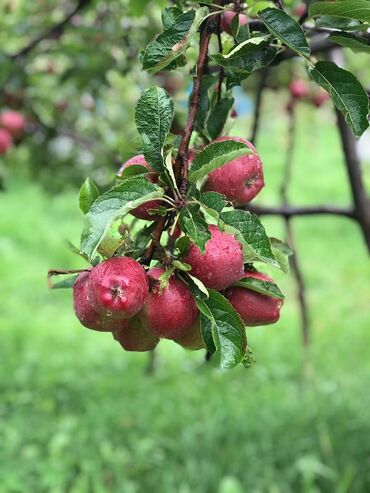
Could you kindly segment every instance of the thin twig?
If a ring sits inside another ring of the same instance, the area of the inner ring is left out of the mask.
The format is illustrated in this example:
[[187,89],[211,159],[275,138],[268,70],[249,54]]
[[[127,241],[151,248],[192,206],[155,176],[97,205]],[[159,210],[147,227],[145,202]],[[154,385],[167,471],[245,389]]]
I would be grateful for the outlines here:
[[263,91],[265,87],[267,78],[270,69],[266,68],[261,70],[260,78],[256,93],[256,96],[254,112],[253,125],[251,137],[251,141],[256,147],[256,140],[259,128],[261,108],[262,102],[262,97]]
[[[296,251],[293,231],[291,221],[291,216],[284,216],[286,236],[288,243],[294,252],[290,259],[291,268],[296,281],[297,297],[300,309],[301,325],[302,338],[304,346],[307,347],[310,342],[310,328],[307,303],[305,293],[305,286],[304,281]],[[296,133],[296,125],[295,110],[294,104],[289,114],[288,146],[282,184],[280,188],[280,194],[283,207],[288,205],[288,191],[292,175],[293,156]]]

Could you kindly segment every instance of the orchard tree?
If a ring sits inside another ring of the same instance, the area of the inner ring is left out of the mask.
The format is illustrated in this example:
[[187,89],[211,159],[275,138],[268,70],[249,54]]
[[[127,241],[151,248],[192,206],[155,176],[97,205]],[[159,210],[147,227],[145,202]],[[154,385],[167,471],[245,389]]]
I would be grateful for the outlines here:
[[[248,210],[249,204],[264,186],[263,166],[256,148],[246,139],[227,135],[234,102],[231,90],[255,72],[299,56],[307,68],[308,75],[317,85],[317,91],[310,96],[305,80],[295,80],[290,83],[291,111],[297,100],[310,99],[317,106],[321,106],[328,95],[355,136],[359,136],[368,128],[368,96],[356,77],[331,61],[316,59],[315,55],[335,43],[361,51],[368,51],[369,1],[350,0],[312,2],[309,8],[277,2],[190,2],[179,0],[164,8],[162,15],[163,31],[141,51],[142,69],[152,74],[184,70],[189,52],[198,46],[196,63],[189,75],[193,80],[185,126],[177,133],[174,128],[175,104],[169,93],[161,87],[153,86],[144,91],[136,105],[135,120],[141,143],[141,154],[132,157],[118,168],[116,184],[107,191],[103,191],[88,177],[80,190],[79,202],[88,224],[75,251],[90,263],[89,267],[58,283],[53,287],[73,287],[75,312],[81,323],[90,329],[111,332],[124,349],[131,351],[152,351],[161,338],[170,339],[188,349],[206,348],[208,354],[218,354],[222,368],[232,368],[241,362],[248,366],[251,359],[245,327],[273,323],[278,321],[284,297],[274,280],[258,270],[262,264],[286,271],[291,252],[285,243],[269,237],[258,216]],[[312,41],[312,33],[321,33],[319,46]],[[49,275],[65,274],[69,271],[50,271]]]

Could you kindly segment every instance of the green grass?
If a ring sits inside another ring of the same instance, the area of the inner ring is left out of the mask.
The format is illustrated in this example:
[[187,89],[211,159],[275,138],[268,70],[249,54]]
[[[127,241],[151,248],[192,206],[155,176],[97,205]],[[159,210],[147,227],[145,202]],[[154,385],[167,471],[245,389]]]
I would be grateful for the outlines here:
[[[274,275],[288,297],[279,323],[275,326],[249,329],[249,340],[258,362],[251,368],[222,372],[211,365],[203,365],[203,353],[189,353],[168,342],[160,343],[156,374],[146,375],[147,355],[124,353],[111,336],[87,331],[73,318],[70,291],[46,291],[46,269],[83,266],[82,262],[65,248],[65,237],[77,242],[82,223],[75,194],[67,192],[51,199],[36,186],[17,181],[15,172],[8,179],[8,191],[0,195],[0,363],[0,493],[103,493],[159,493],[330,492],[370,492],[370,366],[369,261],[357,225],[342,218],[306,218],[293,221],[298,249],[306,280],[311,313],[313,342],[308,355],[302,349],[292,276]],[[350,196],[333,123],[325,110],[314,117],[318,127],[306,126],[304,113],[300,120],[291,200],[301,204],[332,202],[346,205]],[[261,203],[278,203],[277,189],[283,163],[287,121],[277,112],[278,121],[264,121],[258,146],[265,164],[267,186],[261,195]],[[264,220],[270,234],[282,236],[282,222],[278,219]]]

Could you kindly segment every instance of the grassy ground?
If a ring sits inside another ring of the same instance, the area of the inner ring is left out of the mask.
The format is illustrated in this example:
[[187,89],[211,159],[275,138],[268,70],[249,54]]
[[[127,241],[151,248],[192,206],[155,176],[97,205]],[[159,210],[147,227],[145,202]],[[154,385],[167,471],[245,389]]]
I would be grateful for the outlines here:
[[[45,275],[48,268],[77,267],[82,263],[65,249],[64,237],[77,241],[82,222],[74,195],[67,192],[51,200],[36,186],[18,182],[10,175],[8,192],[0,195],[0,362],[0,492],[5,493],[43,492],[62,493],[163,493],[319,492],[370,492],[370,395],[368,388],[370,373],[369,261],[356,224],[341,218],[305,218],[294,222],[298,248],[303,266],[311,312],[313,344],[309,353],[305,355],[301,346],[293,284],[290,276],[275,275],[287,297],[281,320],[276,326],[250,329],[248,337],[258,362],[249,370],[237,369],[227,373],[203,364],[203,353],[188,353],[166,341],[160,344],[155,376],[146,375],[147,355],[123,353],[109,335],[90,332],[80,326],[73,316],[70,291],[47,292]],[[328,112],[323,111],[313,117],[317,126],[307,126],[305,114],[299,121],[299,138],[291,199],[300,205],[327,201],[345,205],[350,198],[333,122]],[[261,195],[261,203],[276,202],[286,140],[284,116],[278,121],[264,121],[259,146],[265,164],[267,187]],[[270,234],[282,236],[282,225],[280,219],[270,219],[265,221]]]

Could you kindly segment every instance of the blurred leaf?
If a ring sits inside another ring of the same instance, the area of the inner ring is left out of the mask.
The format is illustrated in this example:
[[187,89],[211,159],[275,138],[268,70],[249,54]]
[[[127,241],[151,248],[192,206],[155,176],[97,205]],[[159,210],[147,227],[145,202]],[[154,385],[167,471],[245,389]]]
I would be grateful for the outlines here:
[[333,33],[329,35],[329,39],[334,42],[344,47],[349,48],[356,53],[370,53],[370,45],[368,40],[352,34],[346,33]]
[[165,172],[163,151],[163,147],[171,126],[174,114],[174,104],[172,100],[164,89],[157,87],[146,89],[137,104],[135,116],[136,125],[142,141],[143,153],[147,162],[153,169],[159,173]]
[[79,275],[78,274],[73,276],[72,276],[52,284],[51,289],[68,289],[73,288],[73,286],[75,282]]
[[143,55],[143,69],[153,73],[160,71],[166,67],[178,57],[184,53],[188,47],[192,39],[196,34],[200,25],[209,11],[207,7],[203,7],[195,10],[190,10],[182,14],[161,34],[154,40],[147,45]]
[[312,3],[309,7],[309,16],[314,17],[320,15],[326,15],[338,17],[343,17],[349,19],[355,19],[366,22],[370,22],[370,4],[368,0],[338,0],[334,1],[320,1]]
[[87,178],[83,184],[80,190],[79,197],[79,206],[81,210],[84,214],[87,214],[95,200],[99,197],[100,193],[98,188],[91,178]]
[[362,30],[367,31],[369,24],[362,24],[358,21],[353,19],[347,19],[339,17],[329,16],[319,16],[315,21],[315,26],[320,28],[321,27],[325,27],[337,29],[345,31],[360,31]]
[[291,17],[284,11],[276,8],[268,8],[259,13],[259,17],[271,33],[287,46],[300,55],[306,57],[310,57],[311,51],[306,39],[305,35],[301,27],[296,20]]
[[327,61],[321,61],[316,63],[315,68],[310,68],[309,73],[312,78],[316,82],[330,94],[335,105],[343,114],[347,123],[358,138],[369,127],[368,116],[369,108],[368,95],[359,82],[353,74],[343,69],[338,67],[335,63]]

